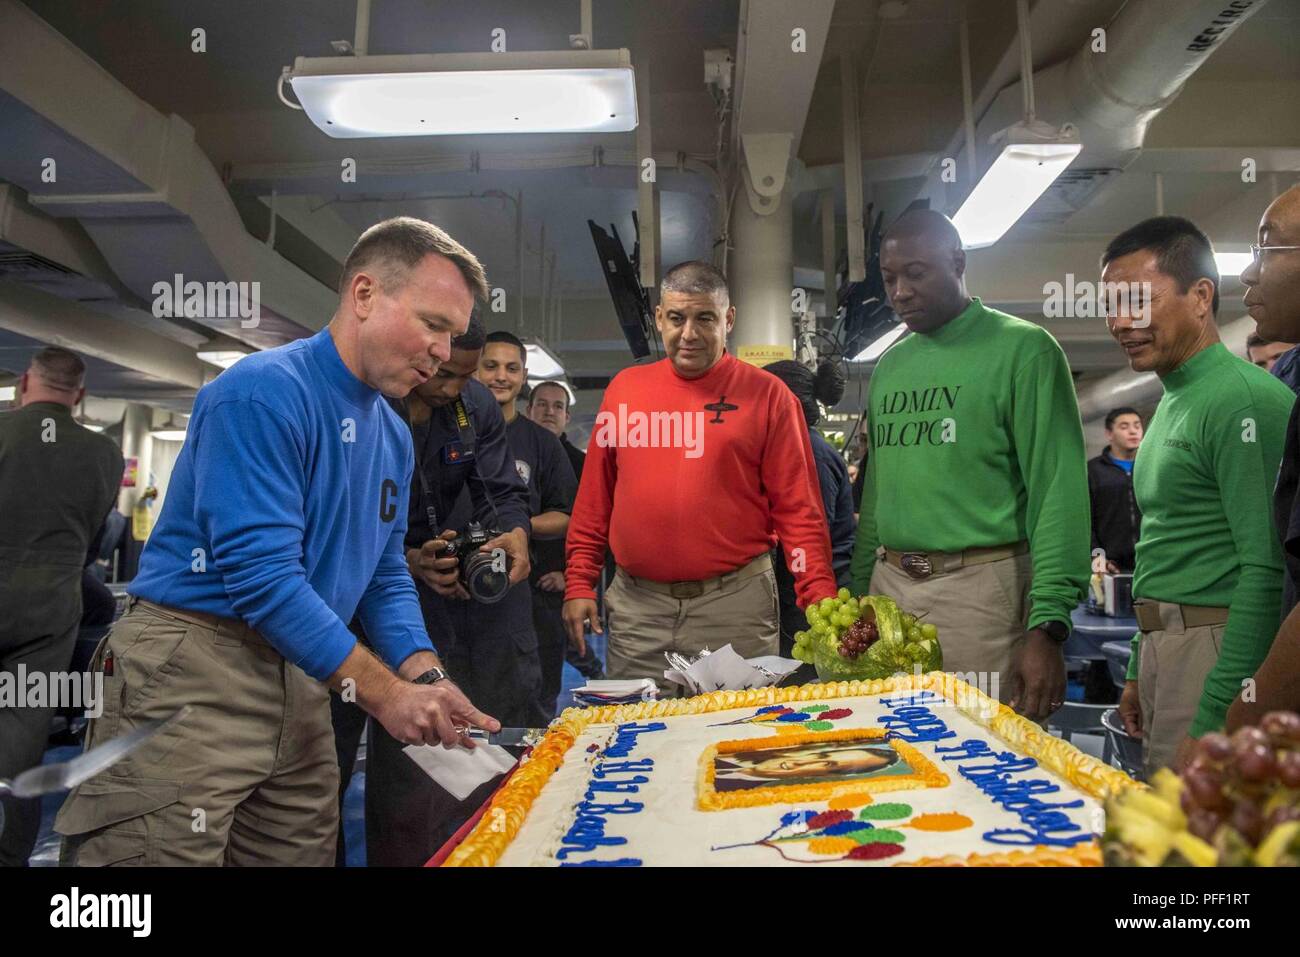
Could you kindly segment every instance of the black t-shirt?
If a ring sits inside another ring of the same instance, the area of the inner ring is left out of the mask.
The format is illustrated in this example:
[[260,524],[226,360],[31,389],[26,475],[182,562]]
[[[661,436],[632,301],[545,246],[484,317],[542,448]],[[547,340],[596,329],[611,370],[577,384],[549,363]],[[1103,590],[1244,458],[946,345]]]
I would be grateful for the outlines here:
[[1274,497],[1274,519],[1284,559],[1285,572],[1283,584],[1282,618],[1286,617],[1295,606],[1300,592],[1300,485],[1300,403],[1292,411],[1287,430]]

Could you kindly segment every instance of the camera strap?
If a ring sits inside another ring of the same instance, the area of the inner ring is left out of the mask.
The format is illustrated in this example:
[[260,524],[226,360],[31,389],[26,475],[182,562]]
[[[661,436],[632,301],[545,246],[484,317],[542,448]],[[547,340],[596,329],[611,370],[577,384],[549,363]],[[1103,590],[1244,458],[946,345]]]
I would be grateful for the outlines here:
[[[441,532],[435,501],[424,466],[428,460],[428,448],[430,436],[433,430],[433,414],[426,421],[426,431],[420,448],[415,451],[415,469],[420,483],[422,504],[430,533],[436,538]],[[459,441],[464,455],[469,457],[471,469],[477,473],[476,432],[462,397],[458,397],[451,406],[453,416],[459,435]],[[482,486],[492,512],[496,527],[500,529],[500,521],[495,501],[487,484],[483,481]],[[403,403],[406,421],[414,436],[415,425],[411,421],[408,404]]]

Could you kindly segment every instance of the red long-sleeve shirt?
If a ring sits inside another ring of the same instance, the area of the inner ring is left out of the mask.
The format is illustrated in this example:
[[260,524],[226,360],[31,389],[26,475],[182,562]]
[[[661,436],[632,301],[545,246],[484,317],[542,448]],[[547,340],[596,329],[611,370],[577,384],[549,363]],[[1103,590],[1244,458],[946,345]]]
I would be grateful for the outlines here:
[[619,565],[631,575],[661,582],[705,580],[736,570],[781,541],[801,606],[836,592],[828,531],[808,432],[800,405],[781,380],[726,353],[704,376],[691,380],[678,375],[669,359],[621,371],[607,387],[592,435],[567,534],[566,599],[593,598],[607,544]]

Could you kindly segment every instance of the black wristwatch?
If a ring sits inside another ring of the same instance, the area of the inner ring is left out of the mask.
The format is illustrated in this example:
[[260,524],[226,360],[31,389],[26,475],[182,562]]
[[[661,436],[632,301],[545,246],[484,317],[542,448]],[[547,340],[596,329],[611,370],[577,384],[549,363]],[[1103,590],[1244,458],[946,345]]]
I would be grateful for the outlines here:
[[1055,642],[1062,645],[1067,641],[1070,633],[1070,627],[1063,622],[1054,620],[1042,623],[1036,627],[1045,633]]
[[413,680],[411,683],[421,685],[431,685],[441,680],[450,679],[445,671],[438,667],[433,667],[428,670]]

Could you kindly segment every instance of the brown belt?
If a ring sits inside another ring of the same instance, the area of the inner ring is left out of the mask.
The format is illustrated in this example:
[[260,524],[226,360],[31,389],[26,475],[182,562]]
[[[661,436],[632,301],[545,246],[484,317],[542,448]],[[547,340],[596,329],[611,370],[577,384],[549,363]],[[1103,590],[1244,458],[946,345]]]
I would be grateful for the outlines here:
[[1151,599],[1134,599],[1134,613],[1142,632],[1161,631],[1182,632],[1189,628],[1212,626],[1227,623],[1229,608],[1190,605],[1163,602]]
[[877,549],[877,557],[918,580],[953,571],[961,567],[994,562],[1027,553],[1029,549],[1028,543],[1024,541],[1010,545],[966,549],[960,552],[951,553],[933,552],[902,552],[884,547]]
[[770,553],[764,553],[745,565],[733,571],[717,577],[700,581],[681,581],[669,583],[655,581],[630,575],[620,567],[619,569],[635,586],[682,600],[697,597],[738,581],[742,581],[768,571],[772,568]]

